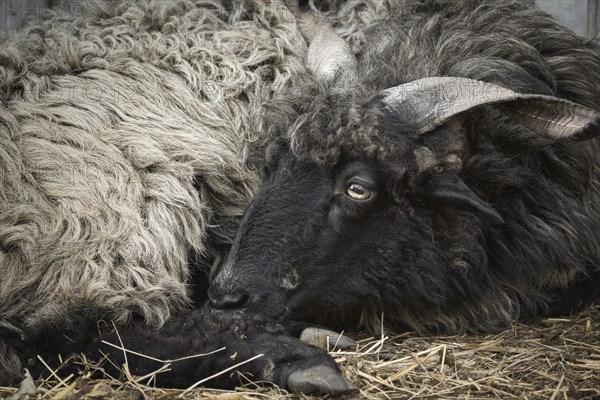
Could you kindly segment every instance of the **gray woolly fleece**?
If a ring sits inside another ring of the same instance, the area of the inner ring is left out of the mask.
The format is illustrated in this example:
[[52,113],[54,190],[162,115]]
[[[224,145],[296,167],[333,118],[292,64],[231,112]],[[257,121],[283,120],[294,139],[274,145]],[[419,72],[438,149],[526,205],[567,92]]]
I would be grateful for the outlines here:
[[[265,125],[263,106],[278,95],[312,79],[304,67],[306,46],[289,11],[281,1],[252,1],[181,0],[175,1],[109,1],[88,3],[80,16],[58,10],[4,39],[0,51],[0,281],[0,328],[37,331],[45,326],[69,326],[80,316],[102,316],[122,323],[139,314],[150,324],[159,326],[174,312],[190,304],[190,256],[200,260],[199,267],[209,270],[219,259],[260,181],[257,170],[248,166],[249,146],[260,139]],[[340,33],[358,48],[365,28],[377,19],[384,18],[395,2],[380,0],[348,1],[332,20]]]

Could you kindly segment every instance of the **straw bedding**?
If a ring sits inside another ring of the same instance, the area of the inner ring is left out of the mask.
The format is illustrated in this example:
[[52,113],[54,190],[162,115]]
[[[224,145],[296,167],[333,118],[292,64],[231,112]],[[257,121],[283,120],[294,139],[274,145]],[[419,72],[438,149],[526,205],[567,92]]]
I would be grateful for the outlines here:
[[[600,399],[600,305],[592,305],[579,314],[569,318],[547,318],[527,324],[515,324],[511,329],[494,334],[457,336],[421,336],[408,332],[397,336],[361,337],[360,333],[349,335],[358,340],[357,351],[344,352],[331,349],[331,353],[337,360],[348,377],[360,387],[356,398],[367,399],[427,398],[460,399],[576,399]],[[31,398],[73,399],[139,399],[143,398],[164,399],[179,398],[192,399],[236,400],[274,398],[279,399],[311,398],[304,396],[294,395],[272,388],[257,388],[249,382],[247,386],[238,388],[236,392],[199,389],[189,391],[152,388],[151,378],[130,377],[123,382],[112,377],[101,379],[82,378],[71,377],[60,381],[52,378],[42,383],[38,394]],[[82,371],[93,371],[97,367],[78,359],[82,364]],[[7,396],[15,392],[15,388],[0,388],[0,396]]]

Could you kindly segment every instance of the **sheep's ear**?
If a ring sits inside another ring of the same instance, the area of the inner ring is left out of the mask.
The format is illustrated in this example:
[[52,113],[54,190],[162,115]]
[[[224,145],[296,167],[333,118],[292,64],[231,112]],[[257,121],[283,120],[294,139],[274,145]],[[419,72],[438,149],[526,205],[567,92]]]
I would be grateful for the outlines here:
[[438,206],[453,208],[462,211],[470,212],[489,222],[496,224],[503,224],[504,220],[494,208],[484,201],[467,186],[462,179],[453,173],[446,172],[441,174],[430,176],[425,183],[424,192],[424,196],[427,201]]
[[519,93],[497,85],[465,78],[449,77],[432,77],[414,81],[382,91],[382,104],[402,116],[403,120],[417,129],[418,133],[427,133],[447,122],[453,116],[481,105],[493,105],[510,115],[538,135],[551,139],[586,140],[600,135],[600,112],[591,109],[564,99],[544,95]]

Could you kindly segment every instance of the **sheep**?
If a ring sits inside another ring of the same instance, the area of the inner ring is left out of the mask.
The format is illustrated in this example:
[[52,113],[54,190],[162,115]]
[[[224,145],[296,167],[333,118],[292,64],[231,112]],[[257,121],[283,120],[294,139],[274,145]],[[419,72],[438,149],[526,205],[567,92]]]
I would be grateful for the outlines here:
[[[209,300],[215,309],[243,309],[281,319],[317,322],[331,328],[349,330],[361,326],[377,332],[383,316],[387,329],[442,333],[494,331],[507,327],[514,320],[575,311],[591,300],[600,287],[600,142],[594,138],[600,134],[600,47],[577,36],[529,2],[511,0],[475,1],[436,0],[407,2],[390,17],[364,32],[364,42],[353,63],[345,61],[354,54],[323,15],[311,11],[312,4],[300,8],[298,19],[312,58],[307,61],[319,82],[272,106],[270,137],[257,147],[267,158],[263,182],[243,218],[230,251],[208,289]],[[344,8],[339,2],[329,7],[331,16]],[[267,279],[253,279],[258,273]]]
[[[339,376],[334,362],[324,353],[287,336],[290,328],[271,321],[262,321],[260,315],[202,311],[209,274],[225,254],[243,212],[259,185],[261,160],[252,160],[251,144],[264,141],[265,114],[263,105],[312,79],[305,65],[306,45],[286,5],[278,1],[221,2],[216,0],[136,1],[119,0],[80,4],[66,1],[66,9],[45,10],[43,17],[11,35],[4,34],[0,54],[0,200],[0,384],[11,384],[21,379],[24,363],[35,372],[36,352],[56,360],[56,351],[94,353],[104,340],[115,343],[114,324],[127,346],[135,346],[141,336],[154,345],[147,348],[168,359],[227,346],[227,350],[193,365],[176,366],[184,381],[177,383],[163,376],[164,385],[187,385],[228,363],[237,348],[239,357],[265,353],[265,360],[244,367],[246,371],[299,391],[321,390],[324,386],[310,383],[302,372],[314,367],[340,384],[338,392],[353,389]],[[358,2],[364,10],[339,23],[359,41],[361,31],[391,7],[381,0]],[[231,342],[231,332],[249,332],[248,343]],[[130,369],[142,371],[152,367],[130,358]],[[55,342],[64,335],[77,339],[74,344]],[[214,385],[231,386],[236,382],[226,381]],[[282,349],[295,347],[279,359]],[[287,367],[288,356],[297,361]]]

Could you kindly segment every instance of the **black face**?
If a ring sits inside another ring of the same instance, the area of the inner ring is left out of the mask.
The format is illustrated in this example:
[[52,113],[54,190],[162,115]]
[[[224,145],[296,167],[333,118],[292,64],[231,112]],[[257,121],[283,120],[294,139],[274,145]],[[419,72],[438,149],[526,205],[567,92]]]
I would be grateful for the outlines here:
[[388,199],[377,172],[369,163],[358,160],[343,162],[332,168],[322,168],[301,163],[288,156],[266,178],[262,188],[247,211],[230,252],[209,290],[209,297],[215,308],[242,307],[277,317],[298,318],[310,316],[334,307],[354,305],[365,301],[377,302],[382,292],[380,277],[386,275],[385,255],[388,250],[386,242],[391,239],[386,231],[390,222]]
[[[208,290],[208,296],[213,308],[241,308],[278,318],[312,320],[328,325],[349,326],[359,318],[370,328],[378,328],[376,320],[384,310],[388,321],[417,327],[426,323],[435,315],[443,325],[449,320],[446,316],[466,309],[465,304],[480,302],[495,279],[487,271],[489,248],[483,233],[490,226],[493,232],[503,224],[503,217],[464,182],[456,172],[459,165],[454,154],[461,146],[456,134],[448,127],[442,127],[427,135],[418,135],[395,120],[384,116],[376,136],[369,137],[367,142],[378,143],[378,152],[352,141],[355,151],[340,147],[335,162],[301,161],[282,150],[275,166],[270,166],[261,188],[244,216],[231,249]],[[364,123],[347,129],[347,140],[361,140]],[[305,139],[324,131],[317,126],[303,133]],[[337,311],[331,320],[327,311]],[[325,141],[336,144],[336,138]]]

